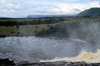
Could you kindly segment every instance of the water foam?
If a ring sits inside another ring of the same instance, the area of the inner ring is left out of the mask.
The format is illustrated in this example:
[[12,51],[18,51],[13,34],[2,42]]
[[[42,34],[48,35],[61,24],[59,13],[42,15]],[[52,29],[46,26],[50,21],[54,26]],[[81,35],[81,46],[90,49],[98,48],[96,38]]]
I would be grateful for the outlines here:
[[99,50],[95,53],[94,53],[83,51],[77,56],[73,58],[67,58],[69,57],[63,58],[57,58],[50,60],[42,60],[39,62],[52,62],[59,61],[72,62],[80,62],[93,63],[100,63],[100,49],[97,49]]

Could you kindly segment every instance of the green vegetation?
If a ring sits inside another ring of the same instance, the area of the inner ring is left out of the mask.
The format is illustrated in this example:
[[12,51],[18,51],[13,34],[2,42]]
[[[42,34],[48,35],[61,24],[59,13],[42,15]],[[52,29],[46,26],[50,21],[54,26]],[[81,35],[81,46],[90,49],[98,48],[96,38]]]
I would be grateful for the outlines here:
[[[18,20],[17,19],[14,20],[14,19],[6,19],[4,20],[4,19],[2,19],[0,20],[0,26],[15,26],[15,25],[39,25],[39,24],[53,24],[53,23],[58,23],[64,21],[64,19],[63,18],[31,19],[30,20],[29,19],[26,20],[26,19],[21,20],[21,19]],[[25,20],[25,21],[24,21]]]
[[11,36],[41,36],[39,37],[52,36],[65,37],[69,37],[70,33],[69,35],[69,31],[70,29],[77,30],[77,27],[78,29],[81,25],[79,24],[85,21],[86,22],[90,20],[100,21],[100,18],[98,17],[84,18],[78,17],[80,18],[76,17],[67,17],[65,18],[46,18],[26,19],[27,18],[23,19],[12,19],[4,18],[2,19],[1,17],[0,22],[0,37]]
[[96,16],[100,16],[100,8],[92,8],[88,9],[84,11],[83,11],[76,16],[87,17]]
[[[25,25],[11,26],[7,27],[5,26],[0,26],[0,34],[1,38],[3,36],[25,36],[30,35],[28,36],[33,36],[38,32],[42,30],[42,28],[45,28],[45,30],[48,29],[47,25],[43,24],[45,25]],[[49,25],[54,26],[56,24],[51,24]],[[38,26],[38,28],[35,27]],[[28,26],[28,27],[27,28],[27,26]]]
[[46,37],[44,36],[48,37],[47,36],[51,37],[49,36],[58,37],[69,37],[69,33],[70,35],[69,30],[70,29],[71,30],[75,30],[79,28],[80,22],[73,22],[71,23],[61,23],[54,26],[50,26],[49,29],[45,30],[44,28],[39,32],[35,35],[41,37]]

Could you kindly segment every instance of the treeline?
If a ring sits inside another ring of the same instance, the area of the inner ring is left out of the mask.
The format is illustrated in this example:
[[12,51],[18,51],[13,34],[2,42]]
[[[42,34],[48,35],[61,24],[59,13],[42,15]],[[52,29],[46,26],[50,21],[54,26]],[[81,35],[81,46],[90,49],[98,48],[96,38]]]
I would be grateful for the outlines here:
[[76,30],[80,27],[80,23],[78,22],[75,22],[71,23],[61,23],[55,26],[50,26],[49,29],[45,30],[46,29],[43,29],[35,35],[38,37],[51,37],[49,36],[58,37],[69,37],[70,33],[68,32],[71,30]]
[[48,19],[43,19],[45,20],[41,19],[34,19],[31,21],[12,21],[10,20],[6,21],[2,21],[1,19],[0,24],[0,26],[8,26],[21,25],[33,25],[44,24],[48,24],[57,23],[65,20],[62,18],[57,19],[51,18]]
[[56,37],[68,37],[69,35],[69,33],[65,30],[66,29],[62,27],[64,26],[61,27],[58,25],[54,26],[50,26],[50,28],[46,30],[44,29],[43,29],[35,35],[38,37],[51,37],[49,36],[53,37],[51,36]]

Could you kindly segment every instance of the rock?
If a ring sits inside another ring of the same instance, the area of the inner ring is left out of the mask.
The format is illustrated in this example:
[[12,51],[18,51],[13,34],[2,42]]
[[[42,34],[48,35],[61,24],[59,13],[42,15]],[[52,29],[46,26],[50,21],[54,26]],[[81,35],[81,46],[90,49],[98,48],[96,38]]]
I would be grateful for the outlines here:
[[18,66],[62,66],[67,62],[35,62],[37,63],[31,63],[21,64],[15,65]]
[[100,66],[100,63],[92,63],[88,64],[90,63],[80,62],[37,62],[35,63],[31,63],[21,64],[15,65],[18,66]]
[[14,61],[10,61],[7,57],[7,59],[0,59],[0,66],[14,66],[15,65]]
[[14,61],[10,61],[7,57],[7,59],[0,59],[0,66],[100,66],[100,63],[92,63],[88,64],[90,63],[80,62],[66,62],[62,61],[61,63],[61,61],[53,62],[37,62],[31,63],[25,62],[17,64],[14,63]]

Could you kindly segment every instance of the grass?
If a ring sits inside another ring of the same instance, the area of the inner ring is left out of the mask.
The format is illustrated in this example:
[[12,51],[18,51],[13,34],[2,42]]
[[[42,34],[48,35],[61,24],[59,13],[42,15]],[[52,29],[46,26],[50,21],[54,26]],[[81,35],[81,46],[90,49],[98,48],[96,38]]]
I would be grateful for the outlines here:
[[[50,26],[54,26],[61,23],[67,23],[80,22],[84,22],[88,21],[86,22],[93,20],[99,20],[100,22],[100,18],[93,18],[95,17],[89,18],[79,18],[73,17],[75,18],[71,17],[73,18],[63,18],[67,21],[64,21],[59,23],[47,24],[33,25],[19,25],[19,28],[18,28],[15,26],[11,26],[7,27],[5,26],[0,26],[0,35],[11,36],[17,36],[17,35],[19,32],[19,36],[26,36],[24,35],[32,36],[36,35],[38,32],[44,29],[46,30],[50,28]],[[19,21],[17,22],[24,21],[30,21],[35,20],[31,18],[32,19],[24,18],[20,18],[14,19],[16,18],[12,19],[0,19],[0,21]],[[46,20],[49,18],[40,18],[42,19],[34,19],[36,20],[45,20],[46,19]],[[57,17],[56,19],[58,19]]]
[[10,33],[12,32],[16,32],[16,30],[15,26],[13,27],[0,26],[0,35],[14,35],[12,34]]
[[[46,29],[44,30],[49,29],[50,26],[55,26],[57,24],[42,24],[40,25],[19,25],[19,28],[18,28],[15,26],[10,26],[8,27],[4,26],[0,26],[0,35],[11,36],[17,36],[17,34],[19,31],[19,36],[23,36],[27,35],[30,36],[34,36],[35,34],[43,29]],[[48,25],[49,25],[49,26],[48,27]],[[18,31],[17,31],[17,30],[18,30]]]

